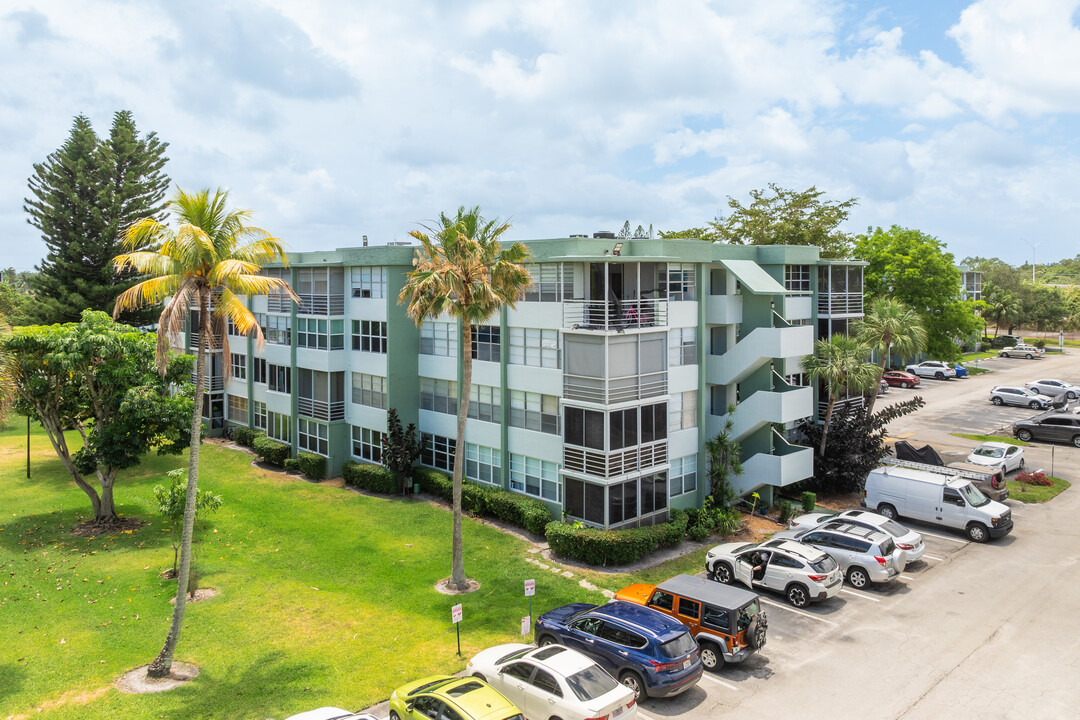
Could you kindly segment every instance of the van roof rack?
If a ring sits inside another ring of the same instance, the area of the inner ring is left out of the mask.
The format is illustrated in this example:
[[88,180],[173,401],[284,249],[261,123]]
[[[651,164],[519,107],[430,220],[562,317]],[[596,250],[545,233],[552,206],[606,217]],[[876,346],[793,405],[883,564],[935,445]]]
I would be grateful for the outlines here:
[[911,461],[901,460],[894,458],[886,457],[881,460],[882,464],[931,472],[942,475],[956,476],[968,479],[984,481],[991,481],[994,476],[994,472],[983,473],[955,468]]

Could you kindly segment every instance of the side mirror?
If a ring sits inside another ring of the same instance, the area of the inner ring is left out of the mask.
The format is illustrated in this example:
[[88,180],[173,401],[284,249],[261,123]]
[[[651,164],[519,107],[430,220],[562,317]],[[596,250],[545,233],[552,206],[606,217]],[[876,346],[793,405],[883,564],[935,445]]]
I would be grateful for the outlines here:
[[405,707],[406,711],[411,713],[412,712],[414,707],[414,703],[407,703]]

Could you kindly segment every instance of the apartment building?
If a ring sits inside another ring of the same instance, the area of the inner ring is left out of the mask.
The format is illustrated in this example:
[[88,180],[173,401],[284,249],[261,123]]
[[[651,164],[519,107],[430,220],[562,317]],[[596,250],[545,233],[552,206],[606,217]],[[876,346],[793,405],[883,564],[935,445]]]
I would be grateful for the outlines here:
[[[465,439],[465,477],[546,500],[554,517],[566,516],[599,527],[622,527],[666,521],[669,509],[700,506],[708,492],[704,442],[723,428],[729,406],[735,406],[733,435],[742,445],[744,473],[734,481],[739,491],[759,490],[763,495],[812,475],[812,449],[792,443],[790,429],[815,414],[815,393],[801,374],[800,357],[811,352],[815,338],[862,314],[862,262],[821,261],[814,247],[718,245],[691,239],[630,239],[578,236],[529,241],[533,282],[522,301],[476,328],[470,348],[461,348],[459,323],[446,317],[415,326],[397,300],[414,257],[416,246],[375,246],[290,254],[288,268],[270,267],[265,272],[287,279],[303,301],[299,307],[280,295],[248,298],[267,339],[262,349],[230,327],[227,345],[211,351],[205,415],[213,433],[230,424],[254,427],[293,447],[327,456],[329,473],[337,474],[346,460],[379,463],[388,410],[395,407],[403,423],[415,423],[425,442],[423,464],[451,472],[456,445],[456,414],[461,402],[470,402]],[[474,358],[471,398],[461,398],[464,351]]]

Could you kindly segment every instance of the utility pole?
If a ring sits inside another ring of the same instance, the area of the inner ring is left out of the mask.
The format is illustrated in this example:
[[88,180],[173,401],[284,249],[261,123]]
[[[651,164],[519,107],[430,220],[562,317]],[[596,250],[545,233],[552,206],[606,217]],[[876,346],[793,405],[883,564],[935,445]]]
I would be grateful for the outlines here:
[[1033,260],[1032,261],[1032,283],[1035,283],[1035,250],[1043,241],[1041,240],[1033,244],[1029,241],[1022,239],[1023,241],[1031,247]]

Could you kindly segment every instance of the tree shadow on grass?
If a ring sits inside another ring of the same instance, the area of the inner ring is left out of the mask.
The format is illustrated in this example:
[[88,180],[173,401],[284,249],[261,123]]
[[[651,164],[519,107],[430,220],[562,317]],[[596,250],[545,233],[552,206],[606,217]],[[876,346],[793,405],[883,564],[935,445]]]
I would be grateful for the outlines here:
[[25,681],[25,669],[19,665],[13,664],[0,664],[0,700],[15,695]]
[[[163,532],[159,517],[149,516],[142,518],[149,523],[136,530],[108,532],[92,537],[78,537],[72,534],[72,530],[81,523],[93,517],[88,507],[67,509],[15,518],[0,525],[4,529],[0,534],[0,546],[14,552],[32,551],[42,549],[54,549],[72,553],[97,552],[118,549],[154,549],[169,545],[170,539],[169,533]],[[117,511],[127,516],[127,510],[138,510],[118,504]]]

